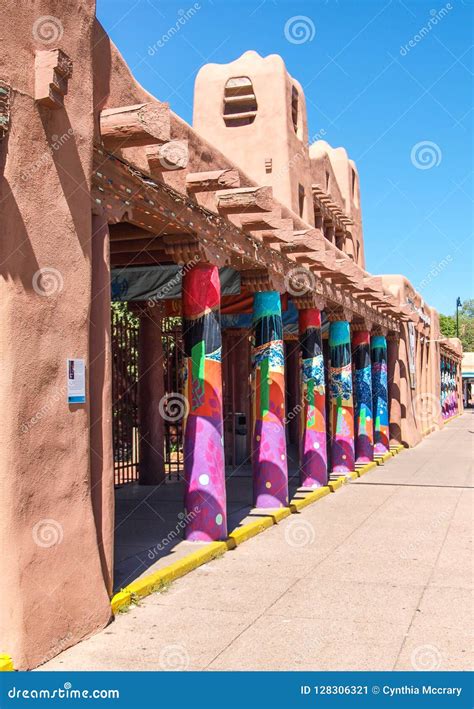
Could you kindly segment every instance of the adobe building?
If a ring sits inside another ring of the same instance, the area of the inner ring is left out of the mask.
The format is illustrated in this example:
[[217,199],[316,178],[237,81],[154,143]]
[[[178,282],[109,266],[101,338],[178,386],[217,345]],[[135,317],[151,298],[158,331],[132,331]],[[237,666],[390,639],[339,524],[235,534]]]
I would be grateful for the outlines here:
[[[460,341],[441,339],[438,316],[403,275],[375,275],[365,271],[359,176],[345,149],[318,140],[309,145],[304,93],[298,81],[289,75],[281,58],[249,52],[227,65],[204,65],[196,79],[193,127],[139,85],[96,18],[94,0],[38,0],[20,5],[8,0],[0,56],[1,279],[0,540],[0,653],[8,653],[17,669],[32,668],[110,623],[112,614],[115,487],[127,485],[164,485],[172,474],[184,476],[185,537],[197,543],[226,539],[228,471],[251,463],[254,507],[272,509],[289,505],[288,470],[298,473],[302,489],[318,488],[399,446],[411,447],[462,410]],[[173,413],[172,397],[185,419]]]

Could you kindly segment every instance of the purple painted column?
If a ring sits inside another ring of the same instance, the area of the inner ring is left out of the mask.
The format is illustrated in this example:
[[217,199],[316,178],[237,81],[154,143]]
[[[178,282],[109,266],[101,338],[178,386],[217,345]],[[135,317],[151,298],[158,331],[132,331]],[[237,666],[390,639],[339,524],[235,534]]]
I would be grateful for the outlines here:
[[301,397],[302,415],[301,419],[300,482],[301,486],[315,488],[327,485],[327,467],[326,418],[324,363],[322,347],[321,324],[321,313],[319,309],[312,307],[299,310],[299,335],[301,355]]
[[253,312],[254,344],[252,353],[253,375],[253,418],[254,424],[252,458],[254,506],[262,508],[285,507],[288,503],[288,478],[285,424],[285,398],[283,332],[281,313],[280,293],[275,291],[267,291],[254,293]]
[[186,539],[193,541],[214,541],[226,539],[227,533],[225,471],[223,441],[220,305],[220,286],[218,268],[207,263],[199,263],[186,271],[183,280],[183,340],[185,356],[185,386],[187,410],[184,439],[185,503]]

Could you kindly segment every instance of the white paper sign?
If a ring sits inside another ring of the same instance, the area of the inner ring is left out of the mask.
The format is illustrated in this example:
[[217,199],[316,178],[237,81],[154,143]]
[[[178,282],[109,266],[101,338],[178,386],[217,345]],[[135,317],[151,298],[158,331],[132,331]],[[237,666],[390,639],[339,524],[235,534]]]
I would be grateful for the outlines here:
[[68,404],[74,404],[85,403],[86,399],[85,376],[85,359],[67,359],[67,382]]

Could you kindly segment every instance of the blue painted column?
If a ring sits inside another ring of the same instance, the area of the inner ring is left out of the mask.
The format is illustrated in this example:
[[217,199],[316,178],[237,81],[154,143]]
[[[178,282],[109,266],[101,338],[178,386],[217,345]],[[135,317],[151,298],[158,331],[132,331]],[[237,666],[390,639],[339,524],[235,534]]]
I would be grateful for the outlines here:
[[372,381],[373,399],[374,429],[374,454],[381,454],[386,453],[389,449],[389,421],[388,398],[387,357],[387,346],[386,337],[382,335],[374,335],[371,340]]

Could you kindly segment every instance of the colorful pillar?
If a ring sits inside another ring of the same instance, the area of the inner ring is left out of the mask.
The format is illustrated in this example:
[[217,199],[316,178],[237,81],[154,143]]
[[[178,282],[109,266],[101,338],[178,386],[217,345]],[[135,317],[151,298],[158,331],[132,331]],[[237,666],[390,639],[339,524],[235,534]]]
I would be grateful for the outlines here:
[[321,330],[321,311],[316,308],[305,308],[299,310],[299,335],[301,358],[301,398],[302,414],[301,418],[300,465],[300,480],[301,486],[315,488],[327,485],[327,460],[324,365]]
[[214,541],[226,539],[227,533],[225,474],[223,436],[220,307],[220,286],[218,268],[207,263],[198,263],[186,272],[183,279],[183,339],[185,359],[185,386],[187,410],[184,438],[185,503],[186,539],[193,541]]
[[400,340],[400,336],[398,332],[389,332],[387,339],[387,358],[388,380],[389,423],[389,431],[390,445],[399,446],[402,441],[401,426],[402,418],[401,395],[401,373],[399,353]]
[[374,422],[374,454],[381,454],[386,453],[389,449],[389,423],[388,400],[387,357],[387,346],[386,337],[382,335],[377,335],[372,337],[371,344],[372,366],[372,379]]
[[252,353],[253,375],[253,418],[254,424],[252,454],[254,506],[262,508],[282,507],[288,505],[288,478],[285,424],[285,399],[284,366],[283,331],[281,313],[280,293],[274,291],[254,293],[253,310],[254,344]]
[[355,463],[354,438],[354,417],[352,383],[351,347],[350,340],[350,323],[345,320],[330,321],[329,336],[330,360],[330,409],[331,431],[331,472],[347,473],[353,471]]
[[371,462],[373,458],[374,440],[372,386],[370,339],[370,331],[366,329],[357,329],[352,336],[352,348],[354,367],[355,431],[355,448],[356,462],[361,463]]

